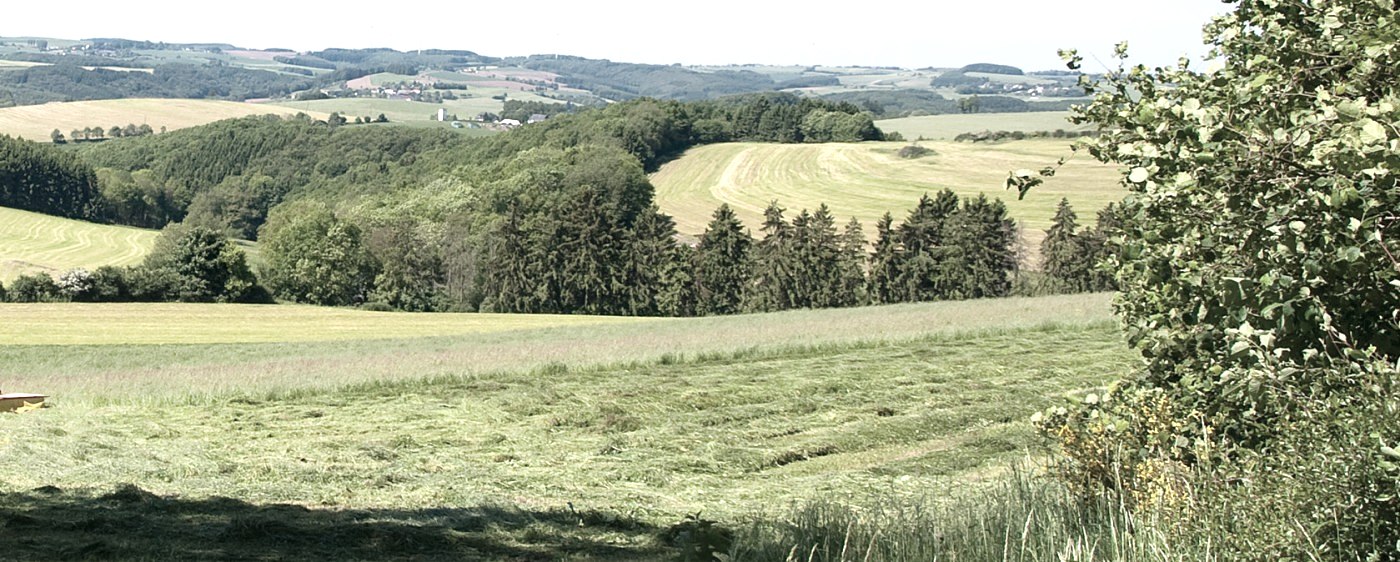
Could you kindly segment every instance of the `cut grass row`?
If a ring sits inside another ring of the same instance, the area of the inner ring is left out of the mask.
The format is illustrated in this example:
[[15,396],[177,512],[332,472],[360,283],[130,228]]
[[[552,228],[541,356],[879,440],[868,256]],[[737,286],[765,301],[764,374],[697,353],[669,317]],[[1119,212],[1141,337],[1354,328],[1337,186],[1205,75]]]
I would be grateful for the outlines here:
[[[56,276],[69,269],[80,267],[92,269],[105,265],[133,265],[140,262],[151,249],[158,235],[158,231],[129,227],[97,224],[0,207],[0,281],[8,282],[20,274],[32,272],[46,272]],[[19,329],[13,322],[6,322],[0,331]]]
[[96,126],[107,128],[129,124],[148,124],[155,130],[173,130],[201,125],[224,119],[266,114],[293,115],[300,111],[324,120],[330,113],[309,109],[290,108],[267,104],[257,104],[211,100],[165,99],[129,99],[65,102],[13,107],[0,109],[0,133],[41,142],[50,142],[52,130],[58,129],[66,138],[73,130]]
[[[578,316],[476,315],[381,313],[289,306],[102,304],[0,305],[0,389],[46,393],[63,402],[104,403],[133,400],[150,403],[202,403],[232,394],[264,395],[271,392],[334,388],[350,384],[572,366],[593,366],[635,362],[677,361],[717,355],[944,337],[1043,327],[1047,323],[1074,328],[1111,325],[1107,294],[915,304],[688,319],[627,319]],[[395,338],[327,341],[338,337]],[[431,333],[458,335],[414,338]]]
[[752,231],[760,227],[763,209],[774,199],[790,211],[788,215],[826,203],[842,223],[853,216],[860,220],[868,237],[873,238],[877,219],[887,211],[901,221],[922,195],[948,188],[963,196],[985,195],[1002,199],[1023,230],[1028,249],[1034,256],[1062,196],[1069,199],[1085,222],[1092,223],[1093,212],[1124,196],[1116,169],[1082,157],[1068,162],[1055,177],[1020,201],[1003,187],[1009,171],[1022,168],[1039,169],[1070,153],[1067,141],[1030,140],[991,144],[940,142],[920,143],[935,153],[918,159],[902,159],[896,154],[904,143],[799,144],[728,143],[703,146],[688,150],[682,157],[665,165],[652,178],[660,208],[675,218],[679,233],[693,238],[703,232],[716,207],[727,202]]

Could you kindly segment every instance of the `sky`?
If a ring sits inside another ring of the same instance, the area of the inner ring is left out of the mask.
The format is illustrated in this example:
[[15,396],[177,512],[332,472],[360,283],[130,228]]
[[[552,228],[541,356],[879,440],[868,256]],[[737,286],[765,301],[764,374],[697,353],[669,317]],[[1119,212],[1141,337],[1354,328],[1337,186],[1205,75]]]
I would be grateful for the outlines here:
[[419,0],[405,1],[327,2],[248,0],[234,2],[44,0],[6,2],[0,21],[0,36],[34,36],[73,39],[111,37],[177,43],[227,43],[248,48],[287,48],[303,51],[328,48],[463,49],[491,56],[565,54],[627,62],[663,64],[776,64],[923,67],[955,67],[975,62],[1009,64],[1029,70],[1062,69],[1056,50],[1077,47],[1085,55],[1087,72],[1101,69],[1110,62],[1113,45],[1127,39],[1134,60],[1151,66],[1173,64],[1181,55],[1202,59],[1201,27],[1214,15],[1227,12],[1231,6],[1216,0],[1075,0],[1067,3],[1042,0],[944,0],[865,2],[726,0],[682,2],[622,0],[494,2]]

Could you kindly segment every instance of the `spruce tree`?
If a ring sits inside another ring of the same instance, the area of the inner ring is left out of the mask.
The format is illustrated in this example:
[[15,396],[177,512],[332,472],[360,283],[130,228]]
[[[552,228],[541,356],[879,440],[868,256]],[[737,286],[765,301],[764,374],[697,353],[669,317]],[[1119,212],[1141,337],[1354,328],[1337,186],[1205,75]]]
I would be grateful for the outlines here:
[[728,204],[722,204],[715,212],[696,249],[696,270],[698,313],[706,315],[731,314],[740,312],[745,286],[749,278],[749,262],[752,240]]
[[903,303],[906,299],[901,282],[902,274],[902,253],[898,236],[893,225],[892,215],[887,211],[876,224],[877,235],[874,248],[869,258],[869,277],[867,285],[868,300],[873,304]]
[[687,260],[689,256],[676,241],[676,232],[673,219],[663,213],[653,204],[640,215],[629,237],[629,253],[627,260],[630,271],[627,283],[630,289],[628,314],[646,316],[687,316],[693,314],[693,297],[694,281]]
[[866,302],[865,250],[866,242],[860,222],[854,216],[847,224],[839,242],[839,255],[837,263],[838,289],[837,298],[832,306],[855,306]]
[[793,248],[795,232],[783,217],[784,209],[773,200],[764,211],[764,221],[760,230],[764,233],[763,239],[756,243],[753,250],[751,281],[746,288],[744,308],[749,311],[774,311],[792,308],[794,284],[797,265],[795,261]]
[[807,293],[803,300],[803,306],[813,308],[826,308],[846,305],[847,299],[842,296],[842,279],[840,266],[841,246],[841,239],[836,226],[835,219],[827,205],[821,204],[805,223],[806,234],[800,247],[799,258],[802,265],[802,276]]
[[1081,292],[1087,290],[1089,269],[1087,261],[1089,257],[1085,255],[1086,246],[1077,232],[1077,217],[1066,197],[1061,199],[1051,226],[1046,232],[1046,236],[1041,245],[1042,268],[1044,273],[1058,290],[1064,292]]
[[1016,267],[1014,222],[1008,217],[1005,205],[1000,199],[989,200],[983,193],[974,198],[966,198],[956,221],[957,227],[950,231],[950,245],[956,248],[956,259],[945,262],[950,277],[961,278],[949,298],[983,298],[1000,297],[1009,294],[1011,285],[1011,274]]
[[944,264],[949,253],[945,243],[945,234],[950,218],[958,212],[958,198],[952,191],[945,189],[932,198],[925,194],[900,227],[900,237],[904,251],[900,279],[901,289],[908,301],[916,302],[947,299],[953,282]]

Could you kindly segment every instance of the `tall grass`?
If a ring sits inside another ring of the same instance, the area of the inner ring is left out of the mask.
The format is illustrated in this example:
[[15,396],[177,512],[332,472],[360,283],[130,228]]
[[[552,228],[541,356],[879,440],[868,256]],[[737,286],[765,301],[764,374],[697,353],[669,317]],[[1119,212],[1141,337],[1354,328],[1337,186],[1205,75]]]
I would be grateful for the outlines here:
[[1136,519],[1126,507],[1105,497],[1082,498],[1051,479],[1017,470],[989,485],[975,488],[965,495],[941,501],[899,499],[893,495],[862,506],[826,500],[802,504],[779,518],[755,517],[736,529],[728,556],[734,561],[832,562],[963,561],[1029,562],[1102,561],[1217,561],[1208,543],[1175,544],[1167,535]]

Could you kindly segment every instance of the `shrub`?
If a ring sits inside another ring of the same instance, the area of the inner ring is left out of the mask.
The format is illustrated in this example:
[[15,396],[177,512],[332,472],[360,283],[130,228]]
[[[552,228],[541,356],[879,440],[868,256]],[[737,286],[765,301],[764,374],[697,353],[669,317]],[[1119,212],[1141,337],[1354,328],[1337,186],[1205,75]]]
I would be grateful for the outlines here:
[[897,154],[900,158],[909,159],[915,159],[934,154],[935,152],[928,148],[920,146],[916,144],[911,144],[900,149]]
[[[1043,414],[1039,422],[1062,444],[1078,481],[1111,484],[1147,508],[1172,492],[1166,473],[1186,473],[1188,484],[1206,497],[1188,497],[1183,530],[1214,533],[1221,547],[1243,559],[1393,559],[1400,537],[1400,500],[1393,460],[1400,427],[1395,421],[1400,329],[1400,199],[1396,170],[1400,170],[1400,42],[1400,17],[1392,3],[1340,1],[1323,5],[1242,0],[1234,11],[1206,28],[1222,69],[1208,74],[1192,72],[1185,61],[1170,69],[1121,68],[1100,81],[1080,80],[1095,100],[1077,111],[1075,121],[1096,123],[1104,134],[1084,144],[1095,158],[1124,167],[1123,246],[1114,259],[1122,294],[1116,305],[1130,343],[1145,356],[1144,368],[1101,400]],[[1024,191],[1038,181],[1024,174],[1008,181]],[[1079,56],[1069,51],[1070,68],[1078,68]]]
[[11,284],[7,292],[9,301],[19,303],[31,303],[54,302],[62,300],[62,292],[49,274],[45,273],[34,273],[19,276]]

